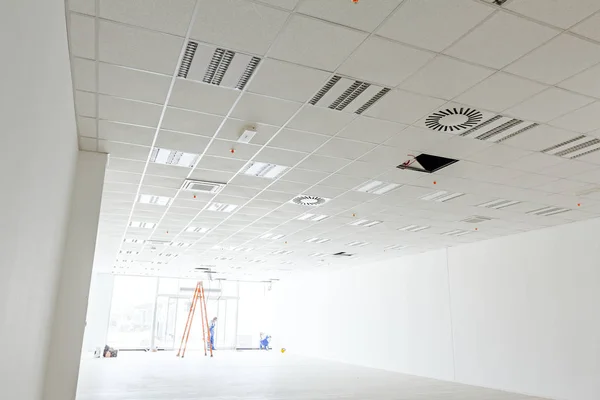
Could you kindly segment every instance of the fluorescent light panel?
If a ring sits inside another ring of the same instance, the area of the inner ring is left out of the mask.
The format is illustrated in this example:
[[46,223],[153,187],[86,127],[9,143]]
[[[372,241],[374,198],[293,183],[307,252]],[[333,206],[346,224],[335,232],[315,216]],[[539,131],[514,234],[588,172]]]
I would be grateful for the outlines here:
[[270,179],[275,179],[285,171],[288,167],[275,164],[266,163],[253,161],[248,164],[244,169],[243,173],[246,175]]
[[210,211],[221,212],[229,213],[235,210],[238,206],[236,205],[221,203],[212,203],[206,208]]
[[133,221],[130,223],[130,227],[148,229],[152,229],[157,225],[154,223],[144,222],[138,221]]
[[369,244],[368,242],[355,241],[353,242],[347,243],[348,246],[355,247],[361,247],[365,246]]
[[445,202],[450,200],[464,195],[464,193],[451,193],[447,191],[437,191],[439,192],[431,193],[420,198],[423,200],[428,201]]
[[370,181],[354,189],[357,190],[355,191],[374,194],[381,195],[386,193],[400,186],[401,185],[393,183],[378,181]]
[[279,240],[286,236],[282,234],[278,234],[276,235],[272,233],[267,233],[263,235],[260,237],[263,239]]
[[407,226],[398,229],[399,231],[418,232],[429,228],[429,226],[407,225],[409,226]]
[[191,226],[187,228],[186,227],[186,232],[195,233],[205,233],[209,231],[209,229],[208,228],[200,227],[195,227]]
[[384,221],[372,221],[364,219],[362,219],[348,224],[354,226],[367,227],[371,227],[378,224],[382,223]]
[[330,239],[319,238],[315,237],[316,238],[311,238],[306,240],[305,242],[310,243],[324,243],[329,241]]
[[171,199],[171,198],[163,196],[158,196],[146,194],[140,194],[139,197],[138,201],[143,204],[151,204],[155,205],[166,206],[170,203]]
[[168,165],[172,165],[186,167],[190,168],[194,166],[199,156],[198,154],[187,153],[179,151],[167,149],[159,148],[154,148],[151,157],[150,161],[156,163]]
[[319,215],[308,213],[306,213],[296,218],[299,220],[317,222],[321,221],[329,217],[327,216],[329,215]]
[[501,209],[505,208],[521,203],[520,201],[515,201],[502,199],[498,199],[493,201],[478,205],[480,206],[478,207],[482,207],[494,209]]

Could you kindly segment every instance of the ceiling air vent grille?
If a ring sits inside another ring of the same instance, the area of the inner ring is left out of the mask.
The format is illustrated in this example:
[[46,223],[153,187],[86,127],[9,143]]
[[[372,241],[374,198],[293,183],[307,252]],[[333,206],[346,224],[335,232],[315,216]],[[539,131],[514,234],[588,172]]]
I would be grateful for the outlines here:
[[329,199],[316,196],[305,195],[301,195],[294,197],[290,202],[298,205],[312,207],[317,206],[323,204],[329,200]]
[[493,219],[488,217],[482,216],[473,216],[466,219],[462,220],[462,222],[469,223],[479,223],[486,222],[491,220]]
[[458,229],[457,230],[453,230],[448,232],[443,233],[442,235],[449,236],[458,237],[466,235],[472,233],[471,231],[467,231]]
[[193,58],[199,44],[190,40],[187,44],[180,66],[178,73],[178,77],[182,78],[186,78],[190,69]]
[[317,92],[309,102],[308,104],[326,107],[333,110],[349,112],[361,114],[374,104],[390,91],[390,88],[382,87],[364,82],[350,79],[335,75]]
[[189,41],[186,47],[185,53],[179,68],[178,77],[202,82],[209,84],[238,89],[243,90],[253,74],[261,60],[260,58],[229,50]]
[[208,193],[213,194],[218,193],[226,184],[213,182],[201,181],[188,179],[183,182],[182,190],[200,192]]
[[527,214],[541,216],[553,216],[551,215],[561,214],[570,211],[570,209],[568,209],[557,207],[556,207],[549,206],[545,207],[527,212]]
[[571,139],[562,142],[543,150],[542,153],[554,155],[571,159],[575,159],[600,150],[600,139],[596,138],[592,138],[584,135],[579,135]]
[[482,118],[482,113],[474,109],[461,107],[442,110],[434,113],[425,119],[425,125],[430,129],[437,131],[450,132],[459,131],[471,128],[479,124]]
[[481,123],[464,132],[460,133],[460,137],[467,137],[490,142],[499,143],[503,142],[523,133],[538,126],[539,124],[525,121],[500,115],[491,115],[487,114]]
[[521,203],[520,201],[516,201],[503,199],[499,199],[493,201],[481,204],[478,206],[481,207],[495,209],[501,209],[516,205]]

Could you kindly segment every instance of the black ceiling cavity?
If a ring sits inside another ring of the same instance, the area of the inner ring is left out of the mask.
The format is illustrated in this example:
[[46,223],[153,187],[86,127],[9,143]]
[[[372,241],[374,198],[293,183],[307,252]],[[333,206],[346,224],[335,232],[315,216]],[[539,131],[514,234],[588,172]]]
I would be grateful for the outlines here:
[[408,162],[398,165],[397,168],[402,169],[428,173],[432,173],[440,170],[459,161],[459,160],[438,156],[423,153],[413,158],[415,162]]
[[[344,78],[335,74],[313,97],[308,104],[323,106],[333,110],[341,111],[350,106],[357,107],[353,112],[357,114],[361,114],[387,94],[392,89],[385,87],[379,87],[366,82]],[[378,91],[373,94],[367,98],[362,98],[359,103],[352,103],[362,94],[370,88]],[[340,91],[330,92],[334,87]],[[334,98],[330,97],[335,94],[339,94]],[[323,99],[329,94],[329,98],[324,100]]]
[[493,3],[499,6],[501,6],[505,3],[506,3],[507,0],[494,0]]
[[434,113],[426,118],[425,125],[429,128],[436,131],[451,132],[459,131],[472,128],[480,123],[483,117],[481,112],[475,109],[469,108],[452,108],[450,109],[442,110]]
[[337,252],[339,253],[334,253],[333,256],[338,256],[345,257],[343,256],[348,257],[352,256],[354,255],[349,253],[343,252]]

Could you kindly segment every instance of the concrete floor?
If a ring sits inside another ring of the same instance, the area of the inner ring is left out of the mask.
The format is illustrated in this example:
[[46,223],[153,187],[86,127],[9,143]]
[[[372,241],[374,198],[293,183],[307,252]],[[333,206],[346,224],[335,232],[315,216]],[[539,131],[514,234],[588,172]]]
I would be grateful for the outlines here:
[[206,358],[202,354],[189,352],[185,359],[177,359],[172,352],[150,353],[121,353],[117,359],[86,359],[82,361],[77,400],[178,400],[197,399],[230,400],[236,399],[257,400],[329,400],[333,399],[416,400],[533,400],[537,398],[428,379],[379,370],[302,357],[287,353],[271,352],[224,352],[216,352],[214,359]]

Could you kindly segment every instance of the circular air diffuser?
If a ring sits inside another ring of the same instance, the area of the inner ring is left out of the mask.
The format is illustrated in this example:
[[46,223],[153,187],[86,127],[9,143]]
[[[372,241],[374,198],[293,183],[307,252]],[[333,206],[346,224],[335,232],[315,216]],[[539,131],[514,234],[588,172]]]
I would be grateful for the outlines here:
[[311,206],[317,206],[325,203],[328,200],[325,198],[315,196],[305,195],[299,195],[292,199],[291,202],[298,205],[313,207]]
[[471,128],[475,126],[481,122],[482,118],[481,112],[470,108],[453,108],[436,112],[427,117],[425,124],[428,128],[438,131],[450,132],[463,130]]

